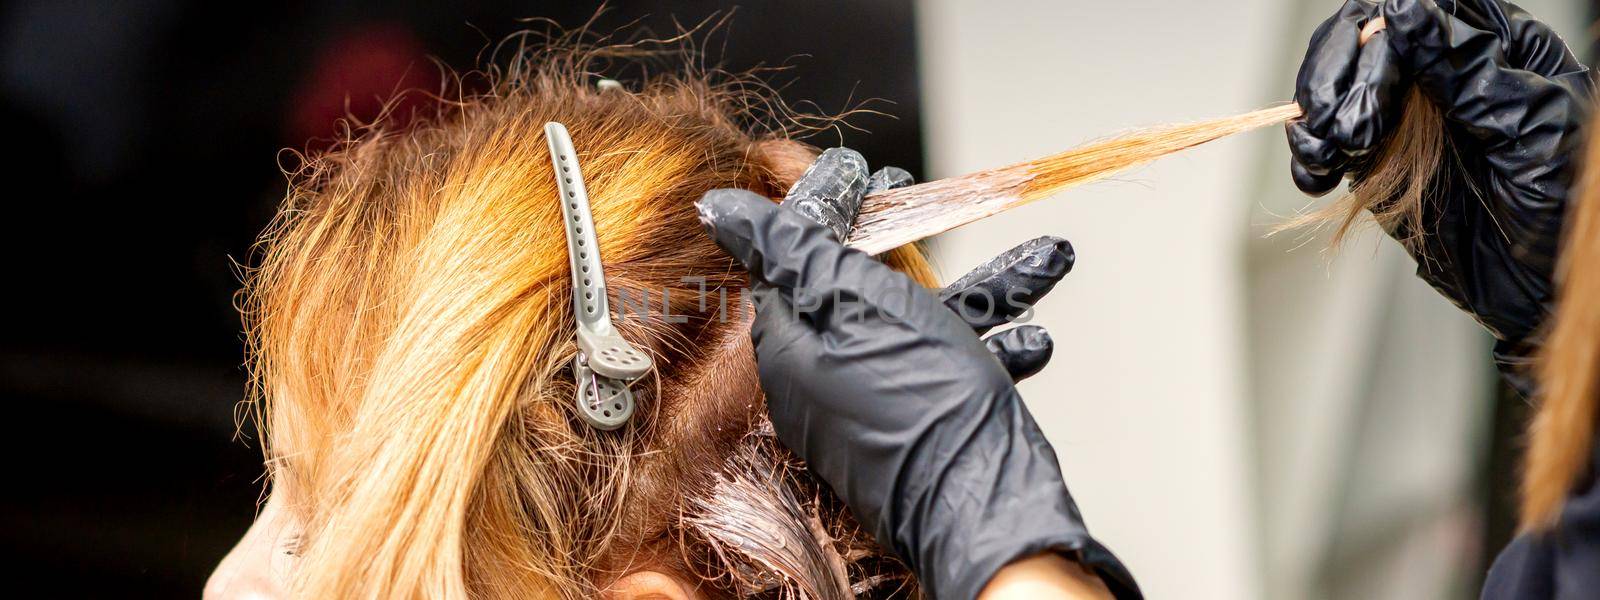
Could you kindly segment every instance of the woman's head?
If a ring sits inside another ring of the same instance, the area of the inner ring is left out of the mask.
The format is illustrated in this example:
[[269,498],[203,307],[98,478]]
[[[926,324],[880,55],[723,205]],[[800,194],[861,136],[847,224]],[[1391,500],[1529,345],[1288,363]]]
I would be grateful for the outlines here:
[[[695,75],[656,77],[633,91],[597,89],[585,62],[596,54],[551,51],[519,57],[489,92],[442,104],[437,114],[393,130],[374,124],[298,169],[276,222],[262,237],[260,261],[248,277],[244,298],[254,375],[274,487],[303,526],[294,578],[298,592],[314,597],[588,597],[620,576],[647,569],[667,572],[722,594],[788,587],[821,597],[845,596],[853,582],[891,564],[853,531],[848,518],[761,433],[762,402],[740,307],[744,274],[703,235],[691,203],[710,188],[740,187],[778,198],[809,162],[810,150],[779,135],[750,134],[746,99]],[[576,414],[569,364],[576,350],[567,254],[555,181],[542,131],[548,120],[566,124],[576,144],[589,191],[601,255],[622,334],[656,358],[656,372],[634,385],[639,408],[628,426],[612,433],[593,430]],[[928,280],[926,265],[913,251],[897,251],[889,259]]]

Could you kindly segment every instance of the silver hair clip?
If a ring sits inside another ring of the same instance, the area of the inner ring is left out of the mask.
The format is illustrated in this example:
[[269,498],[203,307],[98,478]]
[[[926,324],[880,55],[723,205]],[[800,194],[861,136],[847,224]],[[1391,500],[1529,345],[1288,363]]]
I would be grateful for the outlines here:
[[560,192],[574,290],[573,303],[576,318],[578,353],[573,362],[573,370],[577,383],[575,399],[581,415],[594,428],[609,431],[623,426],[634,412],[635,402],[629,385],[651,369],[653,362],[649,354],[624,340],[612,324],[605,284],[588,197],[571,137],[566,128],[558,122],[548,122],[545,131]]

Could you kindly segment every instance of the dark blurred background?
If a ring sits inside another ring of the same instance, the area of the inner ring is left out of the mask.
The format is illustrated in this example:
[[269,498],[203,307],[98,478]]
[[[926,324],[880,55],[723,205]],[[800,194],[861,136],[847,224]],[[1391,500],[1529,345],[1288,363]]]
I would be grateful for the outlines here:
[[[0,6],[0,120],[7,132],[8,214],[0,241],[10,296],[0,340],[0,398],[11,409],[0,451],[9,472],[0,499],[0,541],[21,586],[51,597],[195,597],[213,566],[249,526],[262,488],[261,456],[252,426],[236,427],[235,413],[245,388],[239,319],[231,304],[239,283],[234,262],[248,260],[252,239],[269,220],[286,184],[278,166],[280,148],[306,148],[309,139],[331,136],[344,112],[369,117],[397,86],[434,87],[439,74],[430,57],[460,70],[474,68],[487,47],[543,16],[574,28],[596,16],[597,4],[584,2],[388,1],[295,2],[253,5],[176,0],[130,0],[118,2],[14,1]],[[649,29],[665,35],[714,15],[733,15],[711,38],[710,59],[736,71],[764,65],[793,67],[771,76],[789,101],[811,100],[824,112],[840,112],[872,97],[871,107],[893,116],[861,115],[850,122],[873,132],[831,131],[811,140],[826,146],[843,140],[876,160],[922,172],[911,1],[816,0],[777,7],[705,0],[612,1],[591,27],[600,31]]]

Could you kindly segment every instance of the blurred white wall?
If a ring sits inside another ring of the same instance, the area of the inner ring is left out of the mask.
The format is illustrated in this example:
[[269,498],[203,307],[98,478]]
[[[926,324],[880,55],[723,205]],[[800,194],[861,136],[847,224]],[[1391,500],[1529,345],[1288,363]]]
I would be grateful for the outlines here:
[[[1289,182],[1282,129],[1274,128],[1202,147],[1106,183],[1099,183],[947,234],[934,241],[935,259],[950,278],[1020,241],[1051,233],[1072,240],[1079,266],[1040,307],[1036,322],[1050,328],[1058,344],[1053,366],[1021,388],[1056,448],[1091,530],[1128,562],[1151,598],[1394,598],[1469,597],[1476,530],[1472,472],[1480,457],[1491,382],[1485,337],[1465,318],[1410,274],[1415,265],[1392,244],[1371,235],[1352,242],[1336,258],[1323,254],[1326,239],[1288,234],[1263,238],[1272,225],[1308,204]],[[918,17],[929,177],[946,176],[1037,157],[1130,127],[1239,113],[1291,98],[1294,74],[1313,27],[1340,7],[1339,0],[1122,0],[922,0]],[[1574,39],[1582,30],[1576,0],[1536,0],[1522,3]]]
[[[1260,598],[1247,390],[1241,247],[1247,235],[1243,210],[1249,187],[1239,171],[1253,163],[1249,137],[1230,140],[1140,170],[1116,182],[1090,186],[948,234],[937,241],[937,257],[950,275],[1028,238],[1054,233],[1071,239],[1080,258],[1075,270],[1040,307],[1037,322],[1051,329],[1057,342],[1054,366],[1022,389],[1058,452],[1089,526],[1135,570],[1151,598]],[[1155,122],[1194,119],[1245,111],[1284,98],[1263,93],[1274,57],[1267,52],[1286,7],[1282,0],[1081,2],[1044,0],[930,1],[918,5],[930,176],[947,175],[1038,157],[1115,131]]]

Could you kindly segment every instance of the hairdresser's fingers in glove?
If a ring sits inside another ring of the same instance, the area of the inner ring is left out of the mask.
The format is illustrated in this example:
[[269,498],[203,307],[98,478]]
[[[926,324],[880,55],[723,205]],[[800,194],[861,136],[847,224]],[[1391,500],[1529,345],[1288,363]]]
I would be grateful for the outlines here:
[[1366,153],[1393,128],[1398,119],[1402,89],[1398,69],[1388,47],[1383,44],[1360,44],[1362,27],[1379,13],[1378,5],[1362,0],[1348,0],[1338,13],[1320,25],[1314,33],[1296,82],[1295,100],[1305,112],[1304,117],[1291,122],[1287,127],[1292,158],[1291,173],[1297,186],[1307,194],[1322,195],[1336,187],[1343,176],[1351,158]]
[[[940,292],[940,300],[980,335],[1001,324],[1025,314],[1071,270],[1075,257],[1070,243],[1061,238],[1045,236],[1024,243],[977,267]],[[1024,325],[983,338],[984,345],[1008,373],[1015,383],[1041,372],[1053,355],[1053,339],[1042,326]],[[914,180],[908,172],[895,167],[885,167],[872,174],[866,189],[866,195],[913,184]]]
[[886,167],[868,176],[866,160],[856,151],[841,146],[824,150],[787,193],[782,205],[819,222],[832,231],[838,240],[847,240],[865,195],[913,184],[913,178],[907,171],[894,167]]
[[[798,211],[790,210],[787,200],[781,208],[750,191],[722,188],[706,193],[697,204],[702,223],[710,227],[717,242],[748,269],[756,283],[769,285],[806,320],[820,330],[830,330],[836,338],[854,334],[871,334],[858,330],[866,315],[885,313],[916,322],[915,327],[948,321],[965,325],[916,283],[861,252],[845,249],[832,229]],[[936,315],[924,310],[911,310],[914,303],[931,302],[940,309]],[[861,286],[858,282],[880,280],[879,285]],[[789,257],[806,257],[806,260],[782,260]]]
[[[1042,237],[1021,245],[983,264],[942,291],[941,299],[980,335],[1028,310],[1071,269],[1074,258],[1070,244],[1061,238]],[[788,192],[783,205],[827,226],[837,239],[847,239],[864,195],[914,184],[912,176],[901,168],[885,167],[866,177],[866,162],[857,152],[842,147],[825,150]],[[1053,351],[1052,339],[1041,327],[1025,327],[985,338],[985,344],[1016,382],[1043,370]]]
[[857,152],[848,148],[836,147],[823,151],[790,189],[782,204],[789,209],[806,216],[828,228],[839,241],[847,239],[861,205],[869,180],[866,160]]
[[1532,266],[1547,265],[1553,258],[1572,180],[1573,164],[1590,107],[1591,75],[1550,28],[1517,7],[1494,0],[1457,0],[1450,6],[1430,0],[1389,0],[1384,8],[1388,40],[1421,91],[1444,109],[1445,117],[1466,134],[1455,141],[1482,162],[1469,163],[1469,168],[1487,167],[1487,175],[1478,181],[1502,234],[1514,249],[1533,259]]
[[980,335],[1026,312],[1056,285],[1074,267],[1075,257],[1071,243],[1059,237],[1044,236],[1026,242],[999,255],[969,272],[941,290],[939,296],[946,306],[964,320]]
[[870,176],[867,184],[866,195],[903,187],[909,186],[915,183],[913,176],[903,169],[891,166],[881,168]]
[[[1529,151],[1515,142],[1543,130],[1572,131],[1560,122],[1570,113],[1570,100],[1586,98],[1590,84],[1585,69],[1549,27],[1513,5],[1496,0],[1389,0],[1381,5],[1367,0],[1347,0],[1346,5],[1315,32],[1297,81],[1296,100],[1306,112],[1305,118],[1290,125],[1290,146],[1295,158],[1291,169],[1297,184],[1310,193],[1324,193],[1338,183],[1337,174],[1348,160],[1370,151],[1396,127],[1408,87],[1415,83],[1453,119],[1466,126],[1465,132],[1499,144],[1510,164],[1499,165],[1501,173],[1527,175],[1531,165],[1543,164],[1554,152]],[[1362,27],[1382,16],[1388,28],[1363,46],[1359,41]]]
[[1020,382],[1040,372],[1048,363],[1053,354],[1053,340],[1045,328],[1034,325],[1023,325],[982,338],[984,345],[1003,367],[1014,382]]
[[[1038,238],[1011,250],[974,269],[940,294],[948,307],[964,319],[980,335],[1028,310],[1071,269],[1074,258],[1070,244],[1058,238]],[[858,185],[867,168],[864,159],[851,149],[835,148],[823,152],[786,195],[783,205],[828,226],[838,240],[847,238],[863,196],[915,183],[910,173],[895,167],[884,167],[866,178],[865,186]],[[1043,328],[1030,325],[984,338],[985,345],[1016,382],[1042,371],[1053,352],[1053,341]]]
[[[1041,237],[1018,246],[974,269],[941,292],[941,299],[980,335],[1030,310],[1073,267],[1074,257],[1070,243],[1061,238]],[[834,148],[824,151],[788,192],[783,205],[825,225],[840,239],[847,238],[864,196],[913,184],[915,179],[905,170],[888,166],[871,174],[860,184],[868,166],[861,154],[846,148]],[[1053,352],[1053,340],[1043,328],[1031,325],[987,337],[984,344],[1016,382],[1042,371]]]
[[1020,399],[1008,373],[965,321],[917,283],[860,252],[843,246],[827,227],[748,192],[721,189],[707,194],[697,206],[714,239],[749,269],[758,289],[752,335],[771,420],[780,439],[851,506],[854,515],[883,543],[906,561],[932,598],[973,598],[1005,564],[1043,551],[1057,551],[1091,568],[1121,597],[1139,596],[1127,570],[1087,532],[1063,480],[1054,453]]
[[[1450,156],[1426,193],[1421,216],[1426,230],[1413,232],[1404,220],[1388,233],[1419,242],[1408,246],[1419,258],[1419,276],[1471,314],[1500,340],[1496,350],[1504,366],[1532,349],[1534,333],[1549,311],[1555,250],[1570,192],[1582,125],[1587,121],[1593,84],[1590,74],[1550,29],[1517,6],[1498,0],[1351,0],[1314,35],[1297,82],[1296,97],[1307,116],[1289,128],[1293,178],[1306,192],[1323,193],[1339,182],[1337,175],[1392,134],[1402,108],[1413,87],[1443,111]],[[1359,29],[1381,16],[1386,27],[1361,46]]]
[[1552,303],[1555,256],[1582,140],[1581,129],[1588,120],[1593,84],[1591,75],[1550,28],[1516,6],[1497,0],[1388,0],[1382,9],[1387,28],[1382,35],[1419,91],[1443,110],[1451,151],[1460,159],[1459,169],[1451,160],[1422,215],[1429,229],[1417,232],[1398,227],[1394,234],[1421,239],[1419,276],[1471,313],[1497,337],[1496,355],[1504,370],[1510,371],[1538,346],[1534,335]]
[[[940,300],[979,335],[1026,313],[1070,271],[1075,261],[1072,245],[1063,238],[1045,236],[1028,241],[999,255],[969,272],[939,292]],[[984,338],[985,344],[1017,382],[1042,371],[1053,352],[1053,340],[1042,327],[1023,326]]]

